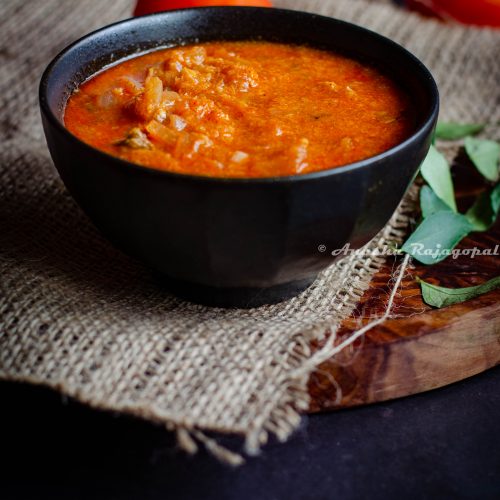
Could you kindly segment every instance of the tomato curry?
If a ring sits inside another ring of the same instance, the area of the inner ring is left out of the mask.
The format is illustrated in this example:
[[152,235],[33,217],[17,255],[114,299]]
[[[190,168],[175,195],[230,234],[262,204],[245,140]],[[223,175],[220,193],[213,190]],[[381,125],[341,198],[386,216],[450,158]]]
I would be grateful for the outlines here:
[[121,62],[104,70],[82,84],[69,99],[65,111],[65,125],[72,133],[85,142],[112,155],[138,164],[172,172],[217,177],[266,177],[302,174],[344,165],[381,153],[406,139],[414,128],[414,120],[408,97],[392,80],[375,68],[339,54],[306,47],[266,42],[214,42],[154,51]]

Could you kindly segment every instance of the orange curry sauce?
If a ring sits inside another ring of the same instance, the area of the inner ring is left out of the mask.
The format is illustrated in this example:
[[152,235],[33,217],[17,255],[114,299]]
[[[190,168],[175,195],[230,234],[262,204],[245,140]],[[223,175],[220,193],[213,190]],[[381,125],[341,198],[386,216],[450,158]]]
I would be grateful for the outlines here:
[[249,41],[245,42],[215,42],[155,51],[124,61],[99,73],[84,83],[69,99],[65,112],[65,125],[75,135],[85,142],[112,155],[143,165],[173,172],[220,177],[266,177],[302,174],[347,164],[378,154],[396,145],[408,137],[415,125],[408,98],[391,79],[369,66],[337,54],[301,46]]

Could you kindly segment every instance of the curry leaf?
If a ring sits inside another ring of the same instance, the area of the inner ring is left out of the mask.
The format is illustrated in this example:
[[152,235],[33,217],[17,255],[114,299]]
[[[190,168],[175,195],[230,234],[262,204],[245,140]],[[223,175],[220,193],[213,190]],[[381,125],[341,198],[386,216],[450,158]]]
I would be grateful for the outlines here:
[[420,204],[422,212],[423,217],[426,218],[440,211],[452,210],[446,203],[439,198],[429,186],[425,185],[420,189]]
[[412,256],[421,263],[429,265],[437,263],[443,260],[451,254],[451,250],[468,234],[474,229],[465,216],[448,210],[436,212],[423,220],[422,222],[404,244],[401,250],[406,253]]
[[478,286],[455,289],[446,288],[431,284],[417,278],[418,282],[420,283],[424,302],[429,305],[438,308],[440,308],[455,304],[460,303],[486,293],[500,287],[500,277],[495,278]]
[[494,141],[481,139],[477,139],[472,137],[467,137],[465,141],[465,149],[469,157],[481,174],[489,180],[494,182],[498,180],[499,174],[500,144]]
[[450,207],[453,211],[457,212],[453,184],[451,177],[450,168],[444,156],[433,146],[431,146],[428,154],[421,166],[421,174],[426,181],[438,197]]
[[466,217],[473,227],[475,231],[485,231],[492,227],[496,220],[500,209],[500,183],[490,192],[486,192],[480,195],[476,200],[473,206],[466,212]]
[[447,122],[438,122],[435,133],[436,138],[444,140],[454,140],[461,139],[467,136],[476,134],[483,130],[485,126],[484,124],[463,124]]

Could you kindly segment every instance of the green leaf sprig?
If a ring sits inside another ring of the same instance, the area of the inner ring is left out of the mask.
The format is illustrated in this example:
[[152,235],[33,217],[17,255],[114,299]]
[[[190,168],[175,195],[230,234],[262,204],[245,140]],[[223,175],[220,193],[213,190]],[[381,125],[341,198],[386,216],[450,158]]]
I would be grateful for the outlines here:
[[[401,251],[407,253],[423,264],[430,265],[438,263],[447,258],[462,239],[472,232],[489,230],[495,222],[500,210],[500,191],[499,176],[500,146],[498,142],[471,137],[485,128],[483,124],[470,124],[438,123],[435,137],[444,140],[455,140],[465,138],[464,144],[466,153],[478,171],[487,181],[495,183],[492,188],[478,197],[470,209],[464,214],[458,213],[455,194],[449,163],[433,144],[421,167],[420,173],[427,184],[422,187],[420,194],[420,203],[423,220],[402,246]],[[429,284],[420,280],[424,301],[435,307],[442,307],[467,300],[499,286],[500,277],[483,285],[453,290]]]

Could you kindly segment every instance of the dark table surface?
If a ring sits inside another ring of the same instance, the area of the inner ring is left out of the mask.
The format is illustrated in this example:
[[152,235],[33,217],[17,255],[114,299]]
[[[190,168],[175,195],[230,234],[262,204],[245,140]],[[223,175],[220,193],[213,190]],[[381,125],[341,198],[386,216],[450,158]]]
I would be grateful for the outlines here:
[[[500,499],[500,367],[470,379],[436,391],[382,404],[308,417],[287,444],[270,443],[259,457],[250,459],[244,467],[234,469],[220,464],[205,453],[190,458],[177,451],[172,435],[160,427],[126,417],[97,412],[70,401],[49,390],[10,383],[0,383],[0,500],[57,499],[127,500],[204,499],[266,500],[323,499],[348,500],[369,499]],[[229,443],[234,447],[239,443],[231,439]]]

